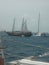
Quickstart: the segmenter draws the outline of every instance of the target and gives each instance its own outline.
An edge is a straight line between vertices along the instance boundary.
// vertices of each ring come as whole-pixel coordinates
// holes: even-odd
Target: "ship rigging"
[[[8,35],[15,36],[21,36],[30,37],[32,34],[32,32],[28,31],[27,24],[27,19],[26,21],[23,17],[22,24],[22,26],[21,31],[14,31],[15,27],[15,18],[13,24],[12,32],[8,32],[7,31]]]

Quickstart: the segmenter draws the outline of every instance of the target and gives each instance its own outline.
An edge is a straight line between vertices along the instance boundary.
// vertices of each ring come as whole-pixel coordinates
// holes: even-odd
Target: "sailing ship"
[[[27,26],[26,22],[27,23],[26,19],[25,21],[24,18],[23,18],[21,31],[14,31],[15,25],[15,18],[14,21],[12,31],[13,32],[7,32],[8,35],[13,36],[21,36],[30,37],[32,34],[32,32],[28,31]]]
[[[39,12],[38,21],[38,31],[35,33],[33,33],[33,36],[38,36],[45,37],[49,37],[49,33],[46,32],[40,33],[40,14]]]
[[[40,29],[40,14],[39,12],[38,21],[38,28],[37,32],[32,35],[34,36],[41,36]]]

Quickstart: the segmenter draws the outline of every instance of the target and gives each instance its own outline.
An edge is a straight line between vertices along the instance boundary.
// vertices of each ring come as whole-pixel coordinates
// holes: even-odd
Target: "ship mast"
[[[40,14],[39,12],[38,23],[38,32],[39,34],[39,30],[40,28],[39,29],[40,21]]]
[[[15,24],[15,19],[14,17],[13,24],[12,32],[14,32]]]
[[[25,32],[28,32],[27,25],[27,20],[25,20]]]
[[[24,20],[24,17],[22,21],[22,26],[21,30],[23,33],[28,31],[27,28],[27,20]]]
[[[22,25],[21,32],[24,32],[24,17],[22,20]]]

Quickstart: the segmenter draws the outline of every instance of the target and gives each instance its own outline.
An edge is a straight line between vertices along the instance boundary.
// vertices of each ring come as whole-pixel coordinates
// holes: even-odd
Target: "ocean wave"
[[[38,57],[42,57],[49,56],[49,52],[45,52],[44,54],[38,56]]]

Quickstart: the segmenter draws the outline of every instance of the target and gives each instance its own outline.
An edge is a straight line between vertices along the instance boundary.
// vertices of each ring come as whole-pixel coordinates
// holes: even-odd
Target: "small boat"
[[[42,32],[41,37],[49,37],[49,33],[43,33]]]

